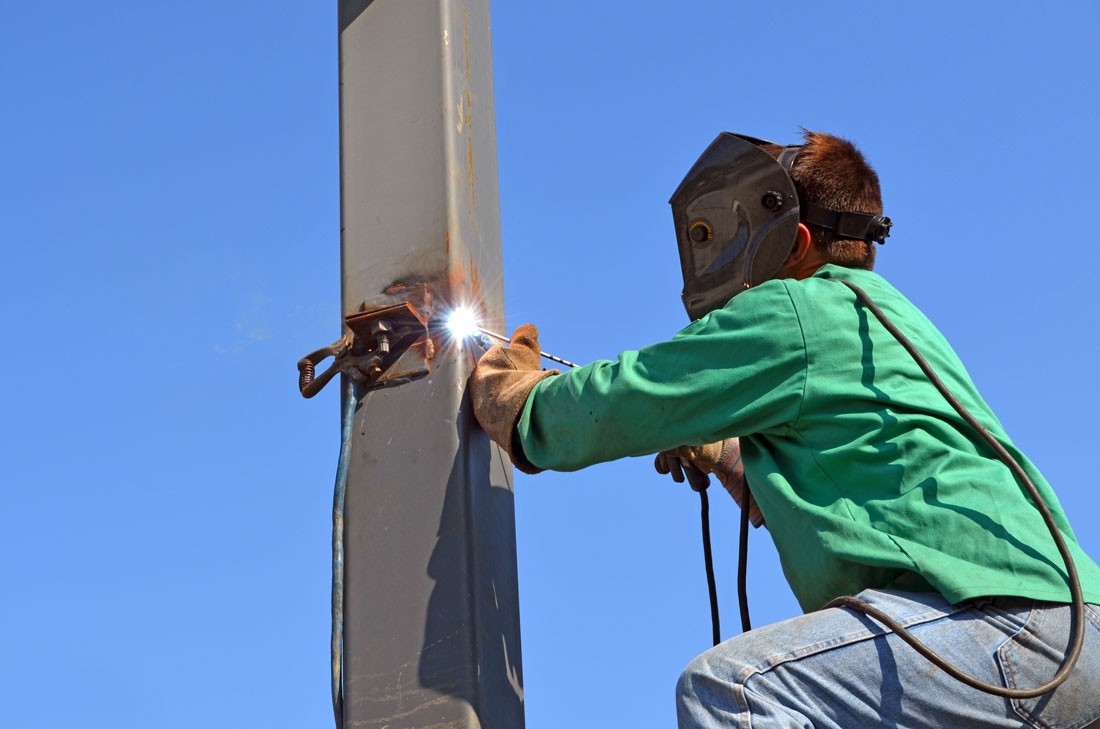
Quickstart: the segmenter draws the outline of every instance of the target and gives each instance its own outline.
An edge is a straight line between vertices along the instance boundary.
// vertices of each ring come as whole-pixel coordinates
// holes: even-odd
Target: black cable
[[[746,489],[745,503],[741,506],[739,536],[739,549],[737,579],[737,585],[742,633],[748,633],[751,629],[747,591],[747,570],[749,523],[749,507],[748,494]]]
[[[692,489],[700,493],[701,507],[701,520],[705,567],[711,612],[713,646],[721,643],[720,617],[710,535],[709,508],[709,498],[706,493],[710,483],[709,476],[691,463],[682,463],[682,476],[673,476],[674,480],[681,481],[686,477]],[[748,608],[746,582],[747,574],[748,504],[742,511],[741,519],[738,573],[738,590],[741,622],[743,633],[751,630]]]
[[[709,514],[709,500],[706,488],[698,489],[701,503],[701,516],[704,557],[710,603],[713,645],[717,646],[721,641],[720,621],[715,574],[714,571],[710,535]]]
[[[1019,463],[960,402],[937,375],[912,342],[898,329],[861,288],[847,281],[841,281],[853,291],[859,299],[906,350],[941,394],[956,411],[994,451],[1009,468],[1031,498],[1047,525],[1065,564],[1072,601],[1070,639],[1060,668],[1049,681],[1034,689],[1011,689],[984,682],[957,669],[921,642],[902,626],[885,613],[864,601],[849,596],[839,597],[824,607],[849,607],[883,624],[919,653],[939,668],[966,685],[997,696],[1014,699],[1033,698],[1050,692],[1066,680],[1080,656],[1084,638],[1082,627],[1084,604],[1079,578],[1073,559],[1052,515],[1032,481]]]

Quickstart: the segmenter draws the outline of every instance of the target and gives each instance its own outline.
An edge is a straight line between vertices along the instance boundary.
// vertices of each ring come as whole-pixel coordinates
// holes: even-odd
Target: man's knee
[[[676,686],[676,694],[678,705],[688,701],[698,701],[701,691],[705,691],[704,686],[713,685],[715,677],[706,653],[704,653],[692,660],[681,673]]]
[[[719,653],[718,649],[713,649],[692,660],[681,674],[676,685],[677,711],[681,727],[710,726],[715,725],[701,721],[701,717],[709,717],[711,722],[717,715],[726,719],[720,726],[739,726],[729,718],[738,714],[742,708],[738,704],[737,697],[740,687],[736,684],[741,671],[735,670],[736,662],[728,652]]]
[[[677,715],[680,729],[733,729],[744,726],[776,728],[807,727],[812,725],[805,715],[787,703],[780,684],[770,679],[770,673],[758,671],[752,655],[745,653],[745,649],[753,646],[735,639],[712,649],[694,659],[682,672],[676,686]]]
[[[709,691],[703,690],[703,685],[714,680],[704,654],[691,661],[681,674],[676,685],[676,710],[679,729],[695,729],[706,726],[705,719],[709,712],[707,695]]]

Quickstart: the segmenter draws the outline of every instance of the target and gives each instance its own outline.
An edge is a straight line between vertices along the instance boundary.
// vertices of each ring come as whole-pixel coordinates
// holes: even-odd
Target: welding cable
[[[742,506],[740,514],[739,537],[739,549],[737,579],[737,585],[742,633],[748,633],[751,629],[751,622],[750,618],[747,591],[747,563],[748,559],[749,515],[750,511],[748,498],[746,494],[745,502]]]
[[[700,512],[703,550],[711,613],[713,645],[718,645],[721,641],[720,619],[715,575],[710,534],[709,501],[707,490],[710,484],[710,479],[707,474],[690,462],[683,462],[682,471],[692,489],[699,493],[701,510]]]
[[[331,687],[334,716],[336,729],[343,729],[343,684],[342,679],[344,611],[344,521],[345,499],[350,459],[354,415],[359,398],[357,382],[350,377],[344,377],[347,381],[342,410],[341,429],[341,444],[334,493],[332,519],[332,576],[331,599]]]
[[[890,616],[864,601],[848,596],[833,599],[826,607],[848,607],[880,622],[936,666],[964,684],[996,696],[1013,699],[1034,698],[1048,693],[1063,683],[1072,671],[1080,655],[1084,639],[1083,624],[1084,602],[1076,566],[1052,514],[1032,481],[1019,463],[959,401],[940,378],[910,340],[898,329],[861,288],[847,281],[840,281],[851,289],[859,299],[906,350],[941,394],[969,426],[988,444],[1011,471],[1033,502],[1050,531],[1065,565],[1072,602],[1069,640],[1060,668],[1048,682],[1031,689],[1012,689],[984,682],[957,669],[921,642]]]
[[[717,646],[721,641],[720,621],[716,583],[713,562],[710,533],[709,510],[709,500],[706,488],[698,491],[700,497],[702,533],[705,567],[707,579],[711,614],[713,645]]]

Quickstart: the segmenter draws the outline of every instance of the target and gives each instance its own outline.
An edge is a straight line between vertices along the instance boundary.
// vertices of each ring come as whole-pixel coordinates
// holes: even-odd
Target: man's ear
[[[812,245],[812,236],[810,231],[804,224],[800,222],[798,228],[794,245],[788,259],[784,262],[784,267],[790,267],[797,266],[805,257]]]

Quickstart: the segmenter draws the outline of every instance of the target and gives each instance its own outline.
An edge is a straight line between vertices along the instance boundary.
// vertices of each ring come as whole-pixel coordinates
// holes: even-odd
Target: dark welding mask
[[[886,217],[830,210],[800,201],[798,191],[788,172],[801,146],[784,147],[777,160],[761,148],[772,143],[744,135],[722,132],[689,170],[670,200],[675,224],[684,284],[682,299],[692,321],[722,306],[737,294],[774,277],[793,249],[800,221],[834,231],[838,237],[883,242],[889,234],[890,222]]]

